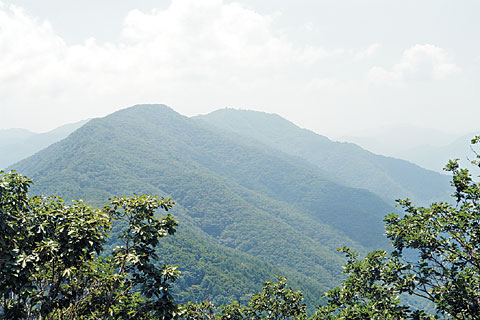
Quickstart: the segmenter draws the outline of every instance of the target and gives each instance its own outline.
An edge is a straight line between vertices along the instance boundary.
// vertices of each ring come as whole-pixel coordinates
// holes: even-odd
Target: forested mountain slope
[[[443,199],[449,196],[449,177],[432,171],[426,170],[416,165],[406,161],[374,154],[365,150],[354,144],[334,142],[325,137],[308,130],[301,128],[277,115],[246,110],[222,109],[206,115],[193,118],[218,127],[250,138],[286,153],[300,157],[314,164],[346,185],[368,190],[380,196],[389,203],[396,199],[409,197],[418,203],[426,204],[432,201]]]
[[[89,202],[99,205],[110,196],[137,193],[147,193],[173,197],[177,203],[174,213],[179,219],[180,233],[160,248],[167,262],[179,265],[181,270],[187,270],[177,291],[184,297],[217,298],[221,302],[251,292],[254,281],[281,272],[287,275],[303,289],[307,297],[320,299],[320,292],[338,282],[341,276],[342,258],[334,252],[336,248],[345,245],[364,251],[369,248],[382,246],[384,242],[382,217],[394,209],[378,197],[368,191],[341,186],[328,180],[318,168],[302,160],[263,146],[257,148],[239,143],[228,135],[206,128],[195,120],[185,117],[162,105],[140,105],[117,112],[104,118],[92,120],[63,140],[11,167],[32,178],[36,183],[33,189],[35,193],[58,194],[67,199],[86,198]],[[244,275],[239,280],[236,275]]]
[[[42,133],[34,133],[24,129],[14,129],[0,130],[0,169],[5,168],[31,155],[64,138],[87,122],[89,120],[83,120],[75,123],[64,125],[48,132]]]

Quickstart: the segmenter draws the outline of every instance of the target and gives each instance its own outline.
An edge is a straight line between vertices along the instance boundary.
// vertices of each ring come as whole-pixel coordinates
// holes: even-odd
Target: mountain
[[[3,146],[11,144],[12,142],[23,141],[29,138],[34,135],[36,134],[25,129],[15,128],[11,129],[0,130],[0,146],[4,147]]]
[[[44,133],[34,133],[24,129],[12,129],[0,130],[0,169],[5,168],[27,157],[64,138],[87,122],[88,120],[78,122],[64,125],[48,132]]]
[[[409,161],[429,170],[444,173],[443,168],[450,159],[460,158],[460,162],[463,167],[468,167],[468,158],[472,158],[473,154],[470,147],[470,140],[479,133],[473,133],[465,134],[460,136],[433,129],[420,128],[412,126],[405,125],[399,126],[360,131],[338,138],[341,140],[355,143],[372,152]]]
[[[469,133],[471,134],[464,135],[458,138],[454,141],[448,144],[441,146],[424,145],[409,149],[402,152],[398,153],[398,157],[411,161],[425,168],[439,172],[442,172],[445,165],[449,160],[459,158],[460,162],[463,167],[468,167],[468,159],[473,159],[475,156],[471,149],[470,141],[475,136],[480,134],[478,133]]]
[[[387,156],[399,157],[400,154],[407,150],[421,147],[427,145],[436,147],[446,145],[454,141],[456,137],[456,135],[438,130],[426,128],[422,128],[410,125],[397,125],[353,132],[348,135],[340,137],[338,140],[352,142],[368,150],[377,154],[381,154]]]
[[[419,204],[426,205],[433,201],[443,200],[450,194],[449,187],[449,177],[420,167],[412,163],[406,161],[374,154],[352,143],[343,143],[331,141],[326,137],[301,128],[277,115],[247,110],[221,109],[206,115],[194,117],[195,119],[253,140],[283,152],[303,159],[323,170],[328,176],[345,185],[352,187],[365,189],[380,196],[390,204],[396,199],[409,197]]]
[[[34,179],[33,192],[37,194],[57,194],[67,199],[83,198],[94,205],[100,205],[113,195],[150,193],[173,197],[177,204],[174,211],[180,222],[179,233],[159,247],[162,262],[179,265],[184,272],[177,289],[179,299],[190,298],[203,299],[208,298],[221,303],[240,298],[257,289],[254,282],[272,277],[276,274],[286,274],[310,300],[319,303],[322,291],[340,283],[343,258],[336,253],[336,248],[346,245],[362,252],[385,245],[382,217],[395,209],[373,193],[362,189],[347,187],[331,181],[324,171],[306,161],[261,144],[242,143],[237,134],[206,125],[198,120],[185,117],[162,105],[138,105],[89,122],[65,138],[34,155],[10,167]]]

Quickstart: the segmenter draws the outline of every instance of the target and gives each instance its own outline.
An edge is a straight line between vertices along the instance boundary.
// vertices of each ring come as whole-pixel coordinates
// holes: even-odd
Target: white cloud
[[[64,52],[65,45],[61,38],[54,33],[50,25],[46,22],[40,22],[25,15],[22,9],[16,6],[10,5],[4,10],[0,10],[0,81],[11,81],[20,76],[28,78],[33,73],[41,72],[45,66],[56,62]],[[4,4],[0,9],[5,8]]]
[[[303,28],[305,31],[310,32],[314,31],[315,30],[315,26],[314,26],[313,22],[309,21],[309,22],[304,23]]]
[[[39,131],[51,129],[63,123],[76,121],[80,119],[105,115],[118,109],[138,103],[167,103],[181,113],[188,115],[203,113],[225,106],[251,108],[278,113],[307,127],[323,132],[349,126],[361,126],[365,121],[377,124],[381,116],[390,117],[390,110],[384,105],[409,106],[418,110],[431,103],[436,106],[465,101],[465,105],[478,100],[473,81],[468,93],[463,84],[430,80],[446,79],[460,71],[445,51],[432,45],[419,45],[406,50],[398,62],[388,66],[372,63],[376,58],[388,58],[387,43],[383,44],[381,57],[379,53],[380,46],[374,43],[358,50],[348,44],[348,39],[321,33],[330,30],[315,20],[311,26],[314,30],[310,33],[289,16],[285,19],[277,13],[263,14],[237,3],[218,0],[173,0],[168,8],[146,12],[132,10],[118,27],[120,37],[115,42],[103,42],[93,38],[72,44],[60,37],[49,23],[29,15],[20,8],[0,1],[0,128],[21,127]],[[409,91],[383,90],[371,90],[366,80],[375,85],[404,86],[411,81],[420,81],[429,80],[429,86],[411,86]],[[344,40],[346,49],[327,47],[322,43],[337,43]],[[364,69],[376,64],[365,78]],[[291,29],[285,27],[285,20],[289,21]]]
[[[57,35],[48,22],[38,20],[28,15],[19,7],[6,4],[0,6],[0,97],[2,113],[13,118],[27,112],[31,115],[31,124],[43,129],[58,125],[51,119],[39,124],[37,119],[46,112],[54,113],[57,120],[63,115],[66,121],[105,114],[125,105],[147,101],[161,102],[165,101],[192,102],[195,95],[211,97],[218,92],[225,92],[240,84],[247,87],[271,86],[272,79],[289,78],[285,74],[296,68],[308,67],[330,57],[344,54],[342,50],[330,50],[313,46],[296,46],[272,30],[272,16],[260,14],[237,3],[225,3],[221,0],[173,0],[170,6],[163,10],[156,9],[149,13],[133,10],[125,18],[120,40],[115,43],[99,43],[93,38],[80,44],[68,45]],[[186,98],[185,91],[191,95],[190,100]],[[211,99],[206,99],[205,103],[212,103]]]
[[[381,45],[377,43],[373,43],[375,44],[371,44],[369,47],[362,49],[355,53],[354,58],[355,61],[358,61],[370,58],[371,57],[380,49]]]
[[[370,84],[377,86],[405,86],[408,82],[417,81],[444,80],[461,71],[461,70],[453,61],[442,48],[430,44],[420,45],[418,44],[404,51],[401,61],[395,65],[391,71],[385,69],[377,66],[372,68],[367,75],[367,79]]]
[[[335,79],[329,78],[314,78],[310,80],[305,89],[307,91],[328,90],[333,90],[337,88],[341,85],[341,82]]]

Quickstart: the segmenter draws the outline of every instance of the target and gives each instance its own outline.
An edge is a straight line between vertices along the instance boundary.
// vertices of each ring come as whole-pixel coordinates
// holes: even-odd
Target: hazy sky
[[[302,126],[323,134],[332,135],[401,123],[453,132],[477,131],[480,117],[480,1],[408,0],[397,1],[381,0],[245,0],[241,1],[201,0],[152,1],[94,0],[73,1],[61,0],[0,0],[0,129],[19,127],[39,132],[49,130],[62,124],[99,116],[139,103],[165,103],[184,115],[195,115],[226,107],[245,108],[277,113]]]

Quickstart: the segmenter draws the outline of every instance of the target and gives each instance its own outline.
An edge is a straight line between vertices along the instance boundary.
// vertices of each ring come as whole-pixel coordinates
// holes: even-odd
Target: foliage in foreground
[[[0,318],[5,319],[154,319],[172,318],[177,308],[170,292],[170,286],[177,276],[176,268],[169,266],[158,267],[154,262],[156,258],[155,250],[160,238],[175,232],[176,222],[170,214],[158,219],[153,213],[159,208],[169,211],[173,204],[172,199],[162,199],[146,195],[111,199],[111,203],[102,210],[96,210],[80,201],[67,206],[63,200],[57,197],[29,197],[27,193],[32,181],[16,173],[6,174],[0,171]],[[111,255],[100,257],[113,221],[123,221],[126,227],[119,237],[121,244],[114,249]]]
[[[303,302],[302,291],[295,291],[287,286],[286,278],[282,277],[278,277],[277,281],[266,281],[261,292],[252,295],[248,305],[242,306],[235,302],[229,305],[225,305],[218,308],[214,306],[211,302],[206,301],[196,304],[190,303],[182,307],[182,316],[188,319],[197,320],[202,320],[219,319],[223,320],[232,319],[250,319],[254,320],[265,319],[271,320],[278,319],[307,319],[306,306]]]

